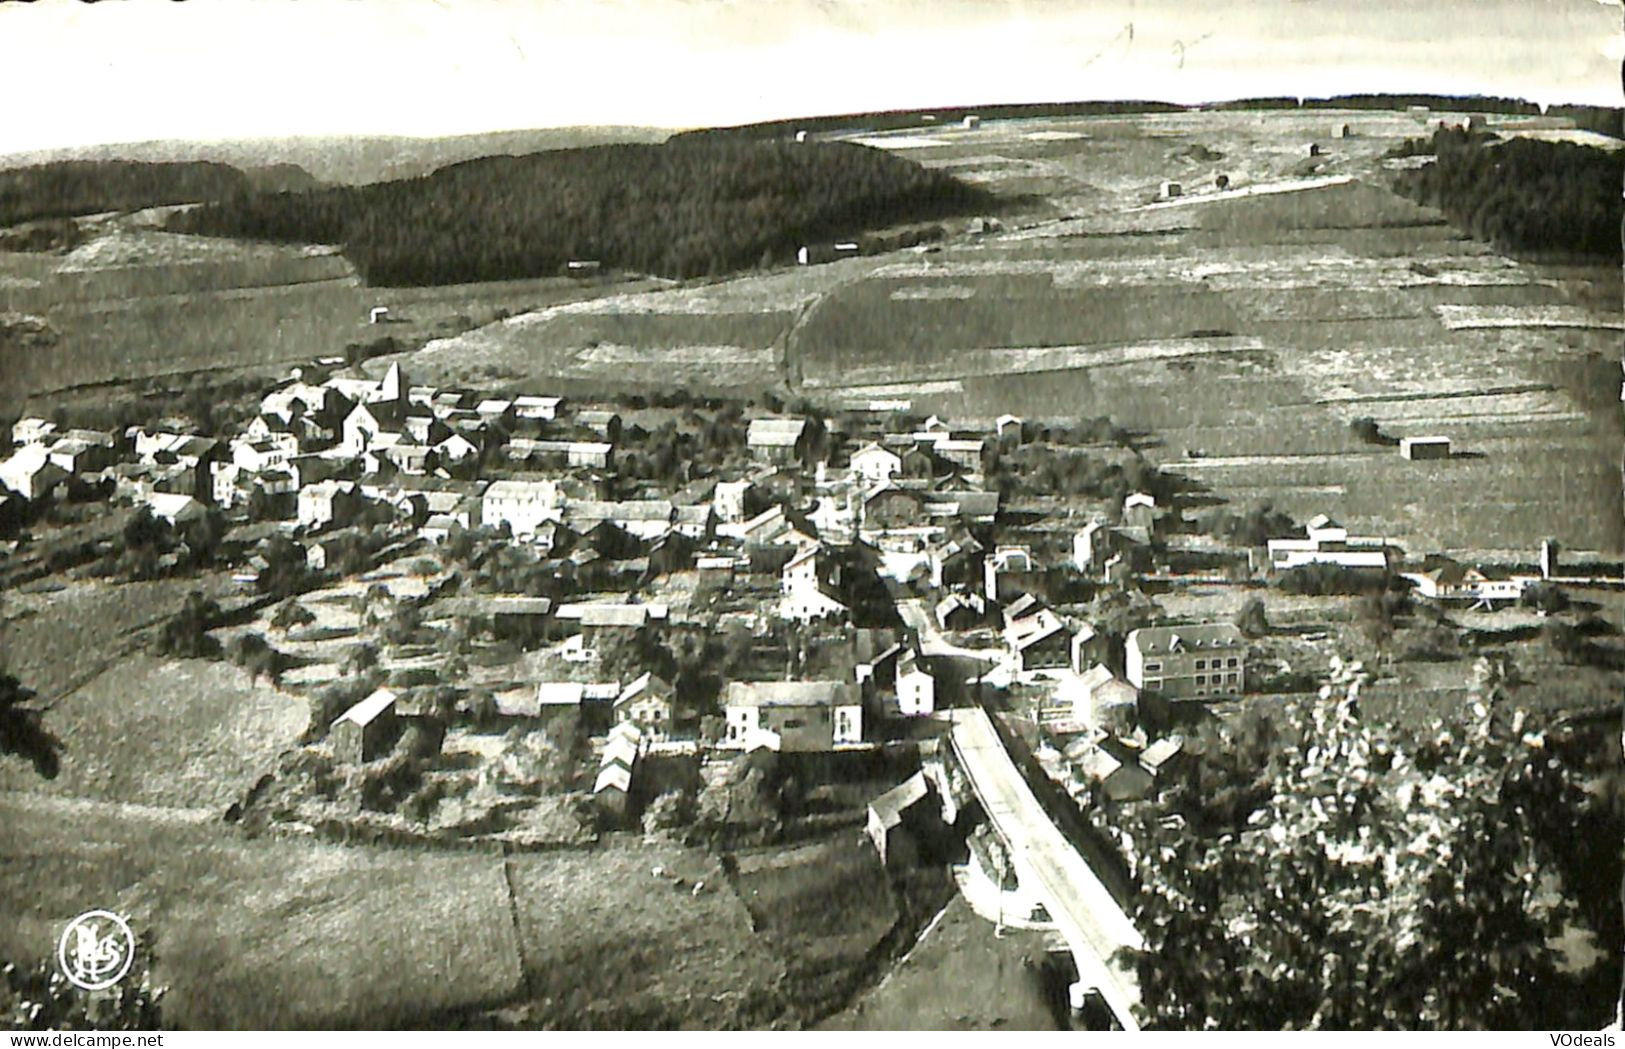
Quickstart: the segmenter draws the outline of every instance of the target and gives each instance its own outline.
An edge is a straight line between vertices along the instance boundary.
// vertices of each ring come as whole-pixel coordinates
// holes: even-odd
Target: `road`
[[[1032,885],[1073,952],[1083,986],[1096,988],[1126,1030],[1137,1030],[1138,984],[1134,971],[1113,960],[1120,949],[1143,950],[1144,941],[1114,897],[1050,819],[1002,743],[986,711],[975,707],[950,710],[953,746],[987,814],[1011,850],[1016,875],[1024,885]]]

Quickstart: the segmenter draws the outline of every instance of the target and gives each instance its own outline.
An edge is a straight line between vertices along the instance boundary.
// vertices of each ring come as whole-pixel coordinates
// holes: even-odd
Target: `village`
[[[1045,925],[1056,906],[1014,873],[1021,830],[978,828],[995,807],[979,775],[1043,801],[1043,833],[1112,842],[1122,854],[1079,875],[1095,887],[1056,890],[1094,900],[1079,920],[1132,947],[1120,868],[1134,853],[1111,812],[1151,797],[1190,760],[1199,725],[1255,702],[1376,679],[1395,658],[1378,647],[1364,664],[1339,636],[1392,636],[1396,610],[1429,609],[1407,635],[1457,651],[1446,618],[1524,606],[1525,617],[1563,608],[1563,572],[1552,540],[1520,567],[1411,556],[1388,538],[1355,536],[1324,513],[1300,525],[1263,507],[1239,514],[1213,508],[1187,480],[1152,469],[1108,419],[1043,424],[1010,416],[962,427],[890,399],[817,406],[662,398],[599,402],[413,385],[398,362],[375,379],[332,357],[299,368],[266,392],[239,433],[206,434],[185,417],[114,433],[24,417],[11,429],[12,454],[0,464],[0,524],[10,585],[42,576],[149,578],[227,565],[241,601],[191,598],[153,642],[170,655],[227,657],[309,703],[310,724],[272,768],[248,768],[228,819],[259,830],[388,843],[494,839],[513,847],[579,847],[632,828],[727,847],[861,823],[887,869],[957,858],[961,888],[986,917]],[[1134,994],[1121,971],[1091,978],[1080,954],[1074,1007],[1097,990],[1121,1022]],[[1286,593],[1310,604],[1292,627],[1272,631],[1263,601]],[[1396,441],[1404,458],[1449,457],[1447,437]],[[997,769],[977,769],[975,733],[997,728]],[[1235,594],[1219,606],[1185,594]]]

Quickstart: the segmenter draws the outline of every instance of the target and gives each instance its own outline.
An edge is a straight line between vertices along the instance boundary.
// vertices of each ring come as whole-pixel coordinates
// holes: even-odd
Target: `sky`
[[[1262,95],[1314,96],[1375,91],[1508,95],[1536,101],[1621,105],[1621,0],[332,0],[41,0],[33,4],[0,1],[0,153],[152,139],[233,139],[300,134],[440,135],[506,129],[601,125],[691,127],[872,110],[1128,98],[1190,103]]]

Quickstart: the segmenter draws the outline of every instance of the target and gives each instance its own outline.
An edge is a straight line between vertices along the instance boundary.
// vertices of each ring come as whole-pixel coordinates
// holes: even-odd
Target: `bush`
[[[1399,657],[1402,661],[1443,662],[1457,659],[1462,655],[1455,630],[1440,624],[1435,624],[1413,632],[1399,652]]]
[[[1521,602],[1524,606],[1534,608],[1542,612],[1550,614],[1564,611],[1569,607],[1570,602],[1566,592],[1560,587],[1552,583],[1540,582],[1529,585],[1523,592]]]
[[[661,794],[650,803],[643,816],[642,824],[645,835],[649,837],[665,837],[691,824],[695,815],[694,799],[684,791],[672,790]]]
[[[1269,634],[1270,628],[1264,603],[1261,598],[1255,596],[1248,599],[1235,616],[1234,623],[1247,638],[1258,638]]]
[[[1367,444],[1388,446],[1397,445],[1399,441],[1382,433],[1379,425],[1374,418],[1367,416],[1356,418],[1350,421],[1349,428],[1356,437]]]

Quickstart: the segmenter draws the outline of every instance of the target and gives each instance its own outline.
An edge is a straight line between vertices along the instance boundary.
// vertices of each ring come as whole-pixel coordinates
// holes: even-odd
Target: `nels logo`
[[[58,964],[63,974],[72,984],[85,990],[95,991],[107,989],[118,983],[129,971],[134,959],[135,939],[128,925],[122,917],[105,910],[92,910],[78,916],[65,928],[58,946]]]

